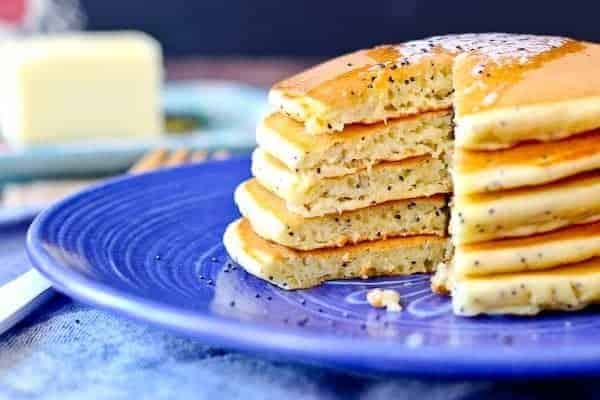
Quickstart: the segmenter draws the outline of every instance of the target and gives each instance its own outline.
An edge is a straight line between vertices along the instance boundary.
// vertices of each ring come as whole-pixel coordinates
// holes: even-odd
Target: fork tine
[[[169,156],[167,158],[163,164],[164,167],[178,166],[187,162],[190,154],[190,151],[184,148],[175,151]]]
[[[215,160],[224,160],[229,158],[230,156],[230,154],[228,150],[224,149],[221,149],[214,152],[213,151],[212,158]]]
[[[160,167],[163,162],[163,159],[167,156],[168,152],[167,150],[160,148],[146,154],[130,168],[129,173],[135,174],[144,172],[152,170]]]
[[[208,157],[208,152],[203,150],[197,150],[199,151],[194,151],[191,156],[190,159],[191,162],[198,162],[205,161]]]

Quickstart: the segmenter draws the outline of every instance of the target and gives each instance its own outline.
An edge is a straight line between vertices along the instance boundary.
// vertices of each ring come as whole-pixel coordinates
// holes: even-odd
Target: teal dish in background
[[[268,108],[265,90],[233,82],[200,80],[201,81],[180,81],[167,83],[163,95],[163,104],[166,116],[182,116],[200,121],[200,130],[184,134],[169,134],[158,140],[150,141],[123,140],[119,141],[85,142],[20,150],[0,149],[0,185],[10,182],[23,181],[39,178],[70,176],[97,176],[113,174],[125,170],[146,151],[158,147],[176,148],[182,146],[210,151],[225,149],[234,153],[249,151],[255,144],[255,126],[260,117],[266,113]]]

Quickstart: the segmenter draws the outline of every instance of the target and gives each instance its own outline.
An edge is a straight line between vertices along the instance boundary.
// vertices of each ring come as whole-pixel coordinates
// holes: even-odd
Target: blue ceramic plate
[[[44,212],[35,220],[29,232],[28,249],[33,262],[41,272],[55,284],[56,289],[82,301],[200,338],[207,343],[289,359],[358,371],[446,376],[522,377],[600,373],[600,316],[597,309],[570,314],[548,314],[534,319],[498,317],[468,319],[453,316],[447,299],[430,293],[427,276],[331,282],[314,289],[289,292],[280,290],[247,274],[230,260],[220,240],[226,225],[239,215],[231,197],[235,186],[249,175],[250,162],[244,158],[209,163],[114,180],[69,198]],[[389,313],[371,308],[365,301],[365,292],[372,287],[387,287],[399,290],[405,303],[405,312]]]
[[[22,150],[0,150],[0,184],[12,181],[25,180],[38,177],[59,176],[66,174],[93,175],[113,173],[123,171],[145,152],[158,146],[171,147],[185,146],[192,148],[211,150],[226,149],[233,151],[247,150],[255,146],[255,123],[267,109],[266,91],[257,88],[233,82],[201,80],[191,81],[170,82],[165,87],[163,95],[163,109],[167,115],[188,116],[196,118],[201,121],[199,130],[184,134],[167,135],[154,141],[145,140],[141,141],[137,140],[102,141],[94,144],[88,142],[34,147]]]

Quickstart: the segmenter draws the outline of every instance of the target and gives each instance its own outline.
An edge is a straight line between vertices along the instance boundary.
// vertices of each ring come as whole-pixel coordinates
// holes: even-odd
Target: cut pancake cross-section
[[[381,163],[369,169],[361,170],[355,173],[332,178],[312,179],[290,170],[281,162],[259,148],[254,152],[253,159],[252,172],[261,184],[285,200],[288,208],[292,211],[305,217],[312,217],[366,207],[393,200],[430,196],[437,194],[450,192],[451,187],[447,161],[443,159],[421,156],[399,161]]]
[[[266,240],[256,234],[247,220],[241,219],[229,225],[224,237],[224,243],[231,257],[250,273],[285,289],[308,288],[332,279],[365,278],[370,277],[432,272],[435,266],[447,258],[448,243],[445,238],[433,235],[424,235],[394,238],[348,246],[307,251],[298,251]]]
[[[288,210],[284,201],[266,189],[257,180],[253,179],[240,185],[236,190],[235,199],[242,214],[250,223],[254,231],[264,238],[288,247],[300,250],[309,250],[327,247],[339,247],[348,244],[385,239],[389,237],[427,234],[432,235],[445,236],[447,227],[448,215],[445,196],[439,195],[430,197],[405,200],[398,200],[382,203],[376,206],[358,209],[341,213],[328,214],[320,217],[305,218]]]

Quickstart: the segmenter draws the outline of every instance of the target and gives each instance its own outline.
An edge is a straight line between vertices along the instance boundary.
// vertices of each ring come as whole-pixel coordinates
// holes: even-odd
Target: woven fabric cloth
[[[571,398],[589,398],[600,389],[600,384],[589,381],[552,381],[535,383],[440,381],[398,378],[357,376],[335,371],[284,362],[274,362],[257,355],[248,355],[209,347],[198,340],[184,337],[144,324],[131,321],[72,301],[59,295],[14,329],[0,338],[0,398],[13,399],[195,399],[386,399],[498,399],[555,398],[568,392]]]

